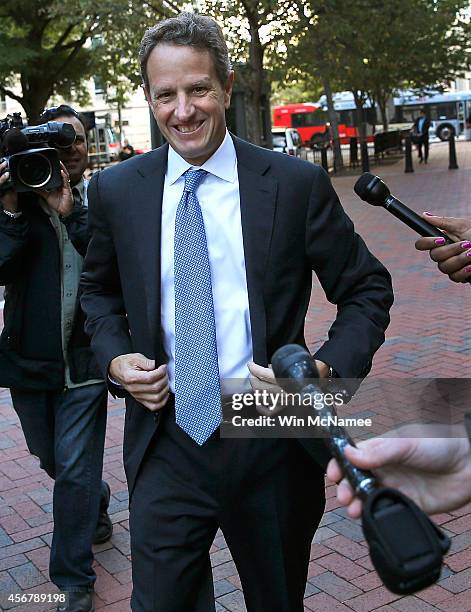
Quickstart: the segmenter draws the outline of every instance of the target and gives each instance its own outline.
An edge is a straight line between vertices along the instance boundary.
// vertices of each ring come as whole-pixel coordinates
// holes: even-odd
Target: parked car
[[[302,140],[298,131],[294,128],[276,127],[272,127],[273,150],[276,151],[299,157],[301,153]]]

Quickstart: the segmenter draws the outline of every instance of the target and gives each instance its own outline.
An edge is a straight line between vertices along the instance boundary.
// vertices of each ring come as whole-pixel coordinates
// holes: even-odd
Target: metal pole
[[[362,140],[361,145],[360,144],[361,152],[362,172],[369,172],[370,168],[369,164],[368,149],[367,143],[366,140]]]
[[[325,171],[328,172],[329,168],[328,167],[327,148],[323,146],[321,149],[321,164]]]
[[[350,167],[356,167],[358,163],[358,142],[357,137],[351,137],[350,140]]]
[[[404,172],[406,173],[410,173],[414,172],[412,158],[412,143],[410,135],[405,136],[405,168]]]
[[[459,167],[457,163],[455,140],[454,134],[452,133],[449,138],[449,165],[448,169],[458,169]]]

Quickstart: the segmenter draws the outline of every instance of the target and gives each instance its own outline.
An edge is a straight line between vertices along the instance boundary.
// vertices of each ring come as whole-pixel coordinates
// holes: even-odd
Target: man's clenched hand
[[[112,379],[120,384],[140,403],[150,410],[155,411],[164,407],[167,401],[169,394],[169,390],[167,368],[168,367],[164,364],[155,369],[155,361],[147,358],[143,355],[139,353],[133,353],[116,357],[111,362],[109,368],[109,374]]]

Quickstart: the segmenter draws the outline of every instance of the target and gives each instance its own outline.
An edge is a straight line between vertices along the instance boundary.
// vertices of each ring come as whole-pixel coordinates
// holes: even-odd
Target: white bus
[[[467,138],[470,138],[469,131],[471,127],[471,91],[463,91],[448,93],[436,93],[429,95],[418,95],[411,92],[401,92],[400,96],[394,98],[395,115],[390,124],[412,124],[419,115],[419,111],[423,108],[430,121],[429,135],[438,137],[442,141],[448,140],[451,134],[458,137],[468,132]]]

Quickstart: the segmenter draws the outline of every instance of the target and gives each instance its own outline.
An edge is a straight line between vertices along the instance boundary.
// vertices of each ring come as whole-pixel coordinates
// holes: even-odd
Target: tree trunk
[[[122,107],[121,102],[118,101],[117,109],[118,115],[118,121],[119,139],[120,145],[122,148],[123,144],[123,138],[122,127],[123,129],[122,120]]]
[[[334,104],[330,80],[327,75],[327,71],[323,71],[322,77],[322,81],[326,97],[331,133],[333,141],[334,172],[340,172],[343,168],[343,160],[339,134],[337,117]]]
[[[388,96],[383,94],[377,93],[377,99],[378,105],[380,109],[382,123],[384,132],[388,131],[389,123],[387,113],[387,104]]]
[[[250,29],[249,60],[251,71],[251,90],[252,112],[253,124],[252,128],[251,141],[255,144],[263,146],[267,144],[264,140],[262,121],[262,109],[261,100],[265,78],[263,66],[263,57],[264,53],[259,34],[259,25],[254,14],[249,14],[248,18]]]

